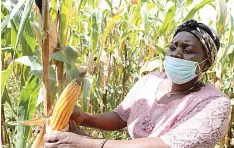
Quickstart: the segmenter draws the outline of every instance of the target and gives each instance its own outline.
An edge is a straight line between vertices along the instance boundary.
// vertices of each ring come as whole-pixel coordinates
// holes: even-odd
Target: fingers
[[[59,141],[59,139],[58,135],[44,135],[44,141],[50,143],[54,143]]]
[[[76,124],[74,120],[70,120],[69,123],[69,131],[71,131],[75,129],[76,128]]]
[[[44,145],[45,148],[57,148],[58,146],[58,144],[56,143],[47,143],[47,141]]]
[[[70,119],[74,120],[75,118],[76,120],[77,114],[73,112],[70,117]]]
[[[70,148],[72,147],[68,144],[64,144],[54,143],[45,143],[44,147],[47,148]]]
[[[62,133],[60,133],[53,135],[44,135],[45,148],[59,148],[66,147],[65,144],[67,143],[66,139],[64,139],[66,136],[66,132]]]
[[[76,108],[75,107],[70,117],[70,120],[74,120],[76,124],[76,125],[80,125],[83,121],[84,117],[84,115],[83,111],[79,109],[79,107]]]

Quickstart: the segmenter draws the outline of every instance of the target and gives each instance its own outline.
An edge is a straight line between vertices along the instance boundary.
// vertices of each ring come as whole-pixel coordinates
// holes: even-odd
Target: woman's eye
[[[176,49],[175,45],[172,45],[168,48],[172,51],[174,51]]]
[[[191,49],[186,49],[183,51],[187,54],[193,53]]]

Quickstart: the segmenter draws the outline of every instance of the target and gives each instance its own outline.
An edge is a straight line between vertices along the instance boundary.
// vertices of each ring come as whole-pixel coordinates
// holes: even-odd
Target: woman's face
[[[206,59],[206,54],[199,40],[192,34],[188,32],[182,31],[183,32],[179,32],[173,39],[170,44],[167,54],[169,56],[173,56],[171,57],[194,61],[199,63]],[[199,65],[202,70],[207,61],[205,61]]]

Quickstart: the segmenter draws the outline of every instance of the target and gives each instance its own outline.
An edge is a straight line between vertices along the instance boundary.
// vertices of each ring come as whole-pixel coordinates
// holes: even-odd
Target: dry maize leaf
[[[138,62],[139,66],[143,66],[145,62],[144,59],[144,55],[142,53],[139,57]]]
[[[93,73],[95,64],[94,57],[90,54],[91,55],[87,56],[86,65],[87,63],[87,73],[91,74],[92,76]]]
[[[42,50],[42,41],[41,34],[39,34],[40,29],[37,30],[37,26],[33,23],[32,22],[32,27],[34,31],[34,33],[36,37],[37,43],[38,41],[39,49]]]
[[[137,0],[130,0],[130,3],[135,4],[137,4]]]
[[[153,58],[155,53],[155,47],[151,46],[149,49],[149,51],[147,59],[149,60]]]
[[[35,139],[32,145],[32,148],[44,148],[44,142],[43,138],[45,134],[45,124],[41,129],[41,130]]]
[[[124,8],[125,7],[121,8],[114,14],[114,16],[118,16],[119,15],[123,12]]]
[[[70,12],[68,17],[67,17],[65,30],[64,33],[64,40],[60,42],[63,42],[63,45],[66,46],[68,39],[67,40],[68,32],[68,27],[71,23],[72,17],[75,16],[76,10],[77,10],[77,6],[73,7],[69,12]]]
[[[87,66],[84,66],[82,65],[77,68],[80,73],[86,73],[87,71]]]
[[[162,62],[163,64],[162,60],[158,59],[156,59],[149,61],[145,62],[143,66],[141,67],[140,72],[141,73],[149,71],[149,72],[154,70],[156,68],[160,68],[161,71]]]
[[[232,66],[234,69],[234,58],[232,62]]]
[[[219,91],[221,87],[221,83],[218,79],[215,83],[215,86]]]
[[[57,47],[58,38],[57,37],[57,28],[55,24],[53,22],[51,17],[49,17],[49,55],[51,55],[51,54]],[[40,30],[43,30],[42,25],[42,17],[40,13],[36,16],[38,16],[38,22]],[[42,48],[42,39],[39,38],[41,37],[37,37],[37,33],[36,36],[40,47],[40,43]],[[41,54],[42,56],[42,52],[41,50]]]
[[[45,122],[46,118],[42,117],[43,118],[31,119],[33,120],[19,121],[9,122],[10,125],[15,125],[22,124],[26,126],[43,126]]]
[[[125,40],[122,40],[121,38],[120,43],[118,52],[118,56],[121,57],[122,56],[122,52],[125,45]]]
[[[50,26],[49,31],[49,43],[50,41],[49,48],[49,55],[51,55],[51,54],[57,47],[58,38],[57,37],[57,32],[56,25],[52,22],[52,18],[50,18],[49,21],[49,28]]]

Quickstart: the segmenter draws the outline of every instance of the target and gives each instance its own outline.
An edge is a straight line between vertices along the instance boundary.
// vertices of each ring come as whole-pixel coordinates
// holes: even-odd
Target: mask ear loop
[[[197,75],[200,76],[202,73],[203,72],[200,66],[200,64],[206,61],[207,59],[207,58],[201,62],[197,64],[197,66],[199,69],[199,71]]]

